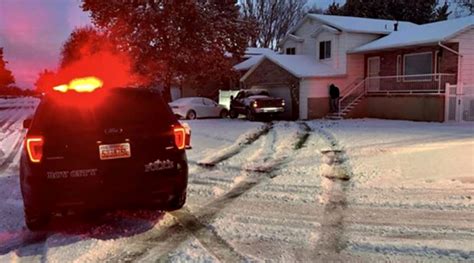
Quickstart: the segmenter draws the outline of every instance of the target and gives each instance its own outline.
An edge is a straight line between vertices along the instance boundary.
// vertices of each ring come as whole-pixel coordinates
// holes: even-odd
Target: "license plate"
[[[103,160],[119,159],[126,158],[130,158],[131,156],[130,144],[128,143],[119,143],[121,144],[116,144],[100,145],[99,147],[100,159]]]

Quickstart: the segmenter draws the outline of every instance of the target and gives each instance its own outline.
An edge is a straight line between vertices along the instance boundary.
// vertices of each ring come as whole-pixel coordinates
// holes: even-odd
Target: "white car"
[[[228,110],[214,101],[210,99],[201,97],[188,97],[186,98],[181,98],[169,103],[169,105],[175,115],[181,118],[191,119],[191,120],[199,118],[208,118],[217,117],[224,118],[228,115]]]

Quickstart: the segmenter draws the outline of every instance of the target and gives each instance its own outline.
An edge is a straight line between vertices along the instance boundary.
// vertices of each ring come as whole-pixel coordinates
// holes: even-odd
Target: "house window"
[[[287,48],[286,50],[286,54],[289,55],[295,55],[296,53],[296,48],[292,47],[294,48]]]
[[[319,59],[322,60],[331,58],[331,41],[321,41],[323,42],[319,42]]]
[[[397,82],[403,81],[402,80],[401,74],[402,70],[402,56],[400,55],[397,56],[396,72],[397,78]]]
[[[433,61],[432,52],[425,52],[423,53],[417,53],[404,55],[404,64],[403,62],[404,75],[415,75],[417,76],[409,77],[405,76],[404,81],[431,81],[432,76],[427,74],[433,74]],[[420,76],[422,75],[429,75],[427,76]]]

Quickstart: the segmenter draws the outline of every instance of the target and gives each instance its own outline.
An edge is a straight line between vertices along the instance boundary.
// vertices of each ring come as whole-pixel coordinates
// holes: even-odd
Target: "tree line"
[[[446,1],[441,4],[436,0],[413,1],[409,0],[347,0],[344,4],[332,3],[328,9],[324,10],[315,5],[309,5],[307,0],[142,0],[118,1],[82,0],[81,8],[90,14],[93,26],[75,29],[63,45],[58,71],[45,70],[40,72],[36,85],[38,91],[43,91],[58,72],[84,57],[105,52],[127,55],[131,62],[131,70],[144,78],[140,79],[150,85],[163,85],[166,100],[170,100],[170,86],[177,82],[188,81],[198,87],[203,83],[213,80],[225,86],[228,80],[238,77],[232,69],[233,64],[241,60],[247,46],[254,46],[277,49],[279,41],[308,13],[322,13],[327,14],[409,21],[420,24],[447,19],[451,12],[449,6],[454,3]],[[0,61],[0,87],[11,86],[15,79],[4,73],[5,63],[1,64],[3,57]],[[472,13],[472,0],[452,0],[467,11]],[[4,81],[9,80],[9,85]]]

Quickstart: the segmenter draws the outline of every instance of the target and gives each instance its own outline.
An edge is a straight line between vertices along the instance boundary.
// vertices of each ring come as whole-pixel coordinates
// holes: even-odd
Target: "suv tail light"
[[[31,162],[36,163],[40,163],[43,155],[43,149],[44,141],[43,137],[39,136],[27,136],[26,141],[26,147],[29,158]]]
[[[179,150],[185,149],[186,143],[186,133],[184,128],[180,126],[178,126],[173,129],[174,134],[175,144],[178,149],[181,149]]]

